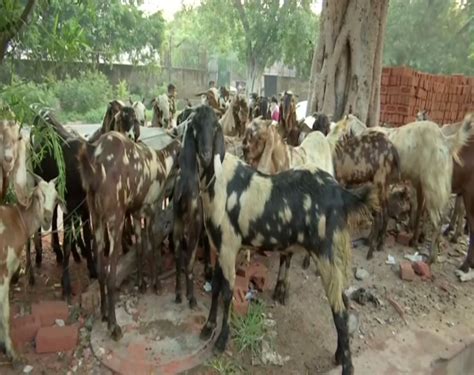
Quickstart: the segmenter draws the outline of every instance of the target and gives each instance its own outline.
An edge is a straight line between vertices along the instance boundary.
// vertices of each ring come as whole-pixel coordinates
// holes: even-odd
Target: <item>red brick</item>
[[[415,274],[410,261],[405,261],[405,260],[400,262],[400,278],[405,281],[413,281],[415,278]]]
[[[56,319],[61,319],[65,321],[68,319],[69,313],[68,307],[66,302],[62,301],[46,301],[38,303],[32,305],[32,314],[38,317],[41,323],[42,327],[50,326],[54,324]]]
[[[249,272],[250,276],[250,280],[254,283],[257,290],[259,291],[263,291],[266,287],[268,284],[268,270],[266,266],[261,263],[257,262],[251,265]]]
[[[248,311],[248,302],[245,297],[246,296],[246,292],[245,292],[241,289],[236,288],[234,291],[233,307],[234,311],[237,315],[246,315]]]
[[[422,261],[419,261],[412,264],[413,269],[416,274],[421,276],[423,280],[424,279],[431,279],[432,277],[430,266],[426,263]]]
[[[240,289],[245,291],[246,294],[249,288],[248,287],[248,285],[249,280],[247,277],[237,276],[236,275],[234,287],[236,289]]]
[[[40,328],[36,336],[36,353],[46,353],[63,352],[71,350],[77,346],[79,329],[77,325],[76,325],[61,327],[56,326],[48,327],[44,327]]]
[[[27,315],[12,319],[11,324],[11,337],[14,343],[17,348],[22,346],[27,343],[33,341],[37,333],[41,326],[39,318],[34,315]]]
[[[405,232],[400,232],[397,236],[397,242],[404,246],[409,246],[409,242],[411,238],[409,234]]]

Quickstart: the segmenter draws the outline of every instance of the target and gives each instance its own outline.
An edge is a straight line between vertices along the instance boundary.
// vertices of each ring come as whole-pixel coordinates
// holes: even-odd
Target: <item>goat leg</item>
[[[89,217],[89,213],[87,209],[81,211],[82,231],[84,240],[84,244],[83,255],[86,259],[90,278],[95,279],[99,276],[98,275],[96,265],[96,259],[94,259],[93,253],[91,245],[91,238],[92,238],[90,222]]]
[[[201,240],[202,246],[204,250],[204,272],[205,280],[209,282],[212,282],[213,275],[213,271],[211,259],[211,250],[208,236],[207,235],[205,227],[204,228],[204,224],[201,231]]]
[[[409,244],[412,247],[416,246],[418,243],[420,236],[420,226],[423,212],[424,208],[424,200],[422,191],[422,187],[419,183],[416,189],[417,202],[417,206],[416,215],[413,237],[410,239]]]
[[[212,296],[211,305],[208,318],[200,333],[200,338],[203,340],[208,340],[211,336],[217,324],[218,301],[220,293],[223,283],[223,276],[222,269],[219,263],[219,259],[217,257],[215,268],[213,273],[212,286]]]
[[[63,263],[63,254],[60,243],[59,238],[59,234],[57,229],[58,211],[58,206],[56,206],[53,212],[52,225],[52,244],[53,250],[56,256],[56,261],[58,265]],[[38,259],[38,249],[41,248],[41,229],[39,229],[39,233],[38,242],[37,246],[35,243],[36,251],[36,263],[37,265],[41,264],[41,255]]]
[[[175,218],[174,226],[172,236],[174,238],[173,243],[175,262],[176,273],[175,296],[175,303],[179,304],[182,302],[181,291],[181,279],[182,261],[182,257],[183,247],[182,240],[184,240],[181,222],[178,223],[178,219]],[[171,243],[170,248],[171,250]]]
[[[196,307],[197,303],[196,299],[194,295],[194,277],[193,272],[196,253],[198,245],[200,232],[202,227],[201,223],[195,223],[192,228],[189,232],[188,237],[188,245],[186,255],[186,262],[185,266],[186,278],[186,286],[187,298],[189,302],[189,307],[192,309]]]
[[[144,250],[143,246],[145,242],[142,236],[141,218],[133,218],[134,231],[136,235],[136,241],[137,263],[137,285],[141,293],[144,293],[146,290],[146,285],[144,280],[143,269],[143,256]]]
[[[72,291],[69,270],[69,262],[73,237],[72,229],[73,225],[72,218],[70,217],[66,217],[64,223],[64,246],[63,269],[62,281],[63,293],[63,297],[67,299],[68,302],[70,302]]]
[[[26,272],[28,276],[29,285],[34,286],[35,282],[34,270],[31,263],[31,241],[30,238],[27,242],[26,247]]]
[[[35,257],[35,263],[37,267],[40,267],[42,262],[42,249],[41,232],[41,228],[40,228],[34,233],[34,237]],[[62,257],[61,259],[62,262]],[[62,256],[62,252],[61,255]]]

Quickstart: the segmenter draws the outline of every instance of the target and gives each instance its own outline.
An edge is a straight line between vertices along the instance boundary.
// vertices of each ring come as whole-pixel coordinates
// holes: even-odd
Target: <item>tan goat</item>
[[[3,201],[6,195],[9,186],[12,182],[19,202],[25,203],[27,199],[27,182],[26,159],[26,154],[27,142],[22,137],[20,130],[19,124],[15,121],[11,119],[0,119],[0,165],[0,201]]]
[[[45,229],[49,228],[52,221],[53,211],[57,203],[57,194],[55,186],[55,180],[47,182],[40,179],[34,190],[28,206],[14,205],[0,206],[0,304],[2,308],[0,312],[0,342],[4,343],[7,355],[15,362],[18,358],[10,334],[10,321],[9,290],[10,282],[12,275],[16,272],[20,262],[21,254],[27,241],[41,226]]]

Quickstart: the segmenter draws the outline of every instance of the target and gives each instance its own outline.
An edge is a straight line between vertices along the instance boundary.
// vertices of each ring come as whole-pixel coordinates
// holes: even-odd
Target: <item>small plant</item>
[[[255,302],[250,304],[248,314],[242,317],[233,314],[232,323],[234,341],[240,353],[247,349],[255,357],[259,356],[261,352],[261,344],[266,332],[265,323],[265,316],[264,312],[265,308],[263,302]]]
[[[243,369],[230,359],[223,356],[215,358],[207,362],[206,366],[214,370],[217,374],[222,375],[228,375],[241,374],[243,373]]]

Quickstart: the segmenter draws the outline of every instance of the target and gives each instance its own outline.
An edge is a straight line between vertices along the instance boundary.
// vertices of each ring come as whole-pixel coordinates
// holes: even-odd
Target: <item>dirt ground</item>
[[[443,239],[441,245],[441,262],[432,266],[433,280],[423,281],[418,277],[413,282],[401,281],[398,266],[385,264],[388,254],[394,256],[398,264],[405,254],[413,254],[415,250],[398,244],[389,236],[384,252],[375,253],[375,258],[369,261],[365,259],[367,248],[360,244],[353,249],[353,268],[362,267],[370,274],[363,282],[352,278],[352,286],[356,288],[363,287],[370,291],[380,299],[382,306],[376,306],[370,302],[363,306],[353,301],[351,312],[359,317],[359,327],[351,341],[353,358],[367,349],[376,348],[398,332],[408,326],[431,327],[436,330],[440,326],[454,327],[462,323],[467,323],[473,333],[472,310],[473,305],[472,282],[460,283],[453,272],[462,261],[467,240],[464,236],[456,246]],[[298,254],[293,257],[291,270],[289,302],[285,307],[274,303],[270,297],[275,284],[279,257],[275,254],[262,259],[269,266],[270,289],[258,296],[266,302],[268,312],[276,322],[277,335],[274,347],[278,353],[290,357],[283,367],[273,366],[253,366],[250,356],[245,353],[239,355],[231,341],[226,355],[242,367],[243,373],[264,374],[308,374],[323,373],[334,368],[333,357],[336,347],[336,333],[326,298],[313,263],[307,271],[301,268],[303,254]],[[92,354],[89,343],[88,317],[83,320],[84,326],[80,331],[80,343],[74,352],[67,353],[36,355],[32,347],[24,348],[25,363],[34,367],[30,374],[111,374]],[[22,277],[17,285],[13,286],[12,300],[12,314],[22,314],[29,311],[32,302],[43,300],[61,298],[60,271],[50,250],[45,250],[43,266],[36,270],[37,282],[33,287],[27,286],[26,278]],[[85,263],[75,264],[71,259],[71,272],[76,295],[71,310],[78,309],[78,294],[89,284]],[[0,374],[21,374],[24,368],[12,369],[5,357],[0,355]],[[213,372],[206,365],[190,370],[188,374],[208,374]],[[403,319],[388,300],[388,297],[400,305],[405,312]],[[200,279],[198,289],[209,302],[209,296],[203,293]],[[202,266],[198,265],[195,274],[201,274]]]

